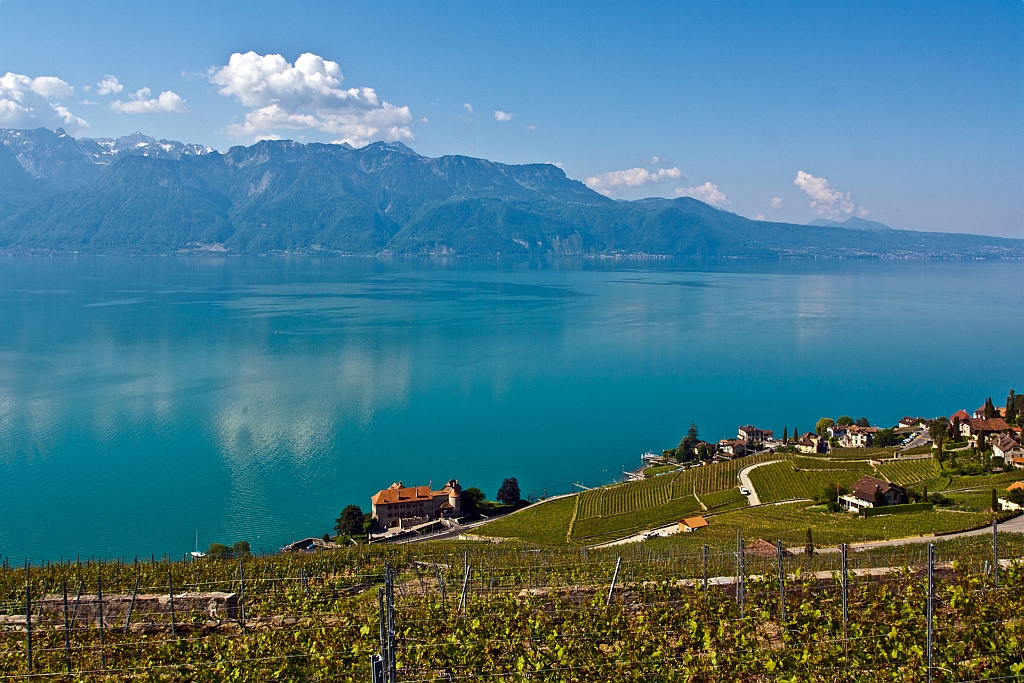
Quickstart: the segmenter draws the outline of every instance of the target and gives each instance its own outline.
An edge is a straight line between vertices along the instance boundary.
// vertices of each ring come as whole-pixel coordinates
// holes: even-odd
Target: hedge
[[[918,503],[894,505],[867,508],[861,509],[861,516],[865,518],[882,515],[909,513],[932,510],[935,507],[933,503],[923,503]]]

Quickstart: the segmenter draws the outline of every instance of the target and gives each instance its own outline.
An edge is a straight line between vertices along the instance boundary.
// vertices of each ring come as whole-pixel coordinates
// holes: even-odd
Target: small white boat
[[[645,462],[651,462],[660,460],[664,457],[662,455],[651,452],[647,452],[641,455],[641,460]]]

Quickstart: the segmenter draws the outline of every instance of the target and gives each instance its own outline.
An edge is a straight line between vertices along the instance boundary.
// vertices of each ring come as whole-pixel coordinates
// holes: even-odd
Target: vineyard
[[[940,470],[937,462],[932,458],[925,459],[901,460],[884,462],[878,468],[879,476],[902,486],[915,486],[930,480],[934,479],[940,475]]]
[[[802,499],[813,499],[820,494],[827,485],[849,485],[866,474],[872,474],[872,469],[868,466],[864,469],[820,469],[810,470],[796,469],[789,460],[759,467],[750,472],[749,477],[762,503]]]
[[[933,681],[939,683],[1018,678],[1022,668],[1024,577],[1020,564],[1024,543],[1019,535],[1002,535],[998,564],[989,537],[935,543],[931,597],[929,602],[928,551],[924,546],[849,553],[844,574],[840,552],[749,554],[733,538],[696,549],[635,546],[611,551],[465,543],[359,547],[322,553],[249,558],[239,561],[62,563],[0,571],[0,680],[266,681],[369,681],[371,656],[390,647],[395,681],[460,681],[484,677],[513,681]],[[378,592],[385,580],[385,565],[392,568],[393,611],[379,604]],[[385,612],[393,613],[394,633],[380,629]]]

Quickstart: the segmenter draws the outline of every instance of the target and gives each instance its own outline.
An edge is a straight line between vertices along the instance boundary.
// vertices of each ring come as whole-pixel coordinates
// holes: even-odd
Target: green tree
[[[344,508],[339,517],[336,521],[335,528],[339,535],[355,535],[363,533],[364,525],[364,515],[360,507],[356,505],[349,505]]]
[[[807,528],[806,532],[805,543],[805,555],[809,558],[814,555],[814,547],[811,528]]]
[[[869,422],[866,417],[860,417],[855,421],[856,426],[866,428],[871,426]]]
[[[929,434],[937,449],[937,457],[941,463],[943,456],[943,443],[947,437],[948,421],[946,417],[940,417],[933,421],[929,428]]]
[[[1001,511],[1001,507],[998,501],[997,492],[996,488],[992,488],[991,493],[991,509],[993,513],[997,513]]]
[[[997,416],[997,412],[992,401],[991,397],[988,397],[985,402],[984,407],[984,415],[985,419],[991,419]]]
[[[1005,415],[1005,419],[1008,424],[1013,424],[1017,419],[1017,403],[1015,393],[1013,389],[1011,389],[1006,402]]]
[[[686,435],[680,443],[677,449],[677,456],[680,461],[688,461],[694,458],[695,449],[699,441],[699,433],[697,425],[691,422]]]
[[[1007,501],[1024,506],[1024,489],[1017,488],[1007,494]]]
[[[886,429],[882,429],[875,433],[872,440],[874,446],[881,447],[892,447],[898,445],[899,440],[893,428],[887,428]]]
[[[784,426],[783,434],[782,437],[782,441],[784,445],[788,445],[789,439],[788,440],[788,435],[787,426]]]
[[[885,505],[885,499],[883,494],[880,488],[876,488],[873,499],[873,503],[874,507],[881,507]]]
[[[706,460],[708,457],[708,449],[706,443],[700,443],[698,447],[698,452],[697,450],[698,457],[702,460]]]
[[[241,540],[232,545],[232,553],[234,557],[245,557],[251,555],[251,550],[249,542],[245,540]]]
[[[928,501],[928,493],[927,484],[923,485],[922,497],[922,501],[927,503]]]
[[[849,426],[854,425],[854,421],[851,417],[847,415],[843,415],[838,418],[836,422],[839,426]]]
[[[463,490],[461,496],[461,513],[467,515],[473,515],[480,512],[480,505],[486,498],[484,492],[480,489],[476,487],[470,487]]]
[[[206,552],[207,556],[217,559],[225,559],[231,557],[231,549],[229,546],[215,542],[214,542],[209,544]]]
[[[521,501],[521,494],[517,479],[513,477],[504,479],[497,493],[496,497],[499,502],[508,505],[512,505]]]
[[[823,436],[827,434],[827,429],[835,424],[834,420],[830,418],[825,417],[817,420],[815,431],[819,436]]]

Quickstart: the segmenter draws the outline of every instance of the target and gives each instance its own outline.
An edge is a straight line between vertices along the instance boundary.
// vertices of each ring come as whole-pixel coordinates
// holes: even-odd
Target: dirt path
[[[768,461],[755,464],[744,468],[739,471],[738,477],[742,486],[748,489],[750,493],[747,497],[749,507],[761,505],[757,492],[749,478],[749,473],[756,468],[766,465],[782,462],[782,460]]]

